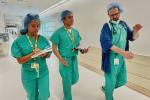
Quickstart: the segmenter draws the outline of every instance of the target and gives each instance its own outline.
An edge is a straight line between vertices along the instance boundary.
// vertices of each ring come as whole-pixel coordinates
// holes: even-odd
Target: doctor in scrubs
[[[139,30],[143,27],[139,24],[136,24],[133,28],[133,30],[132,31],[126,23],[126,22],[119,19],[122,12],[123,11],[121,6],[120,5],[120,4],[115,2],[108,5],[108,9],[107,10],[109,18],[110,18],[109,22],[105,23],[103,26],[102,31],[101,29],[100,41],[102,49],[102,70],[104,71],[105,75],[105,86],[102,87],[102,89],[105,94],[105,96],[106,100],[114,100],[113,95],[114,89],[116,89],[126,84],[127,82],[127,74],[126,69],[125,58],[130,59],[132,59],[134,56],[135,55],[131,52],[129,52],[129,41],[133,41],[138,38],[139,34],[138,35]]]
[[[66,10],[61,13],[61,19],[64,25],[54,32],[50,39],[52,43],[52,46],[54,54],[56,55],[59,60],[59,71],[62,78],[62,82],[63,88],[64,97],[63,100],[72,100],[72,96],[71,89],[72,85],[76,84],[77,83],[79,79],[78,66],[78,58],[77,60],[78,50],[75,49],[80,45],[80,42],[81,38],[79,33],[78,30],[72,27],[74,21],[73,17],[73,13],[70,11]],[[88,49],[83,49],[83,52],[81,53],[87,53]]]
[[[36,58],[32,58],[32,56],[41,52],[41,50],[45,49],[50,47],[50,45],[46,38],[40,35],[38,35],[38,33],[40,26],[40,22],[39,15],[29,14],[28,13],[25,17],[23,26],[24,26],[22,30],[20,31],[21,35],[15,40],[14,41],[11,47],[11,52],[13,57],[17,59],[18,63],[22,65],[21,69],[21,73],[22,83],[25,90],[26,91],[28,100],[48,100],[49,95],[50,97],[49,86],[49,74],[48,67],[46,62],[46,58],[50,57],[50,54],[52,53],[46,53]]]

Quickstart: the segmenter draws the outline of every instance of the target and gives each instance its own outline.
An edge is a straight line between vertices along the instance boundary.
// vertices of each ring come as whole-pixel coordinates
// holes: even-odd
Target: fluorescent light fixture
[[[5,4],[7,4],[7,2],[3,0],[1,1],[0,2],[0,3]]]
[[[38,14],[40,15],[44,14],[46,12],[59,6],[71,0],[61,0],[61,1],[53,5],[47,9]]]
[[[15,0],[21,2],[25,0]]]

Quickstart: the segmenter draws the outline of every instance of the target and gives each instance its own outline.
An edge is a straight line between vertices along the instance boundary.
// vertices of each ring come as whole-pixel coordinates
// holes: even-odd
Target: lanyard
[[[110,22],[111,27],[111,31],[113,35],[116,34],[117,34],[117,32],[115,28],[113,23]],[[121,36],[121,32],[119,35],[119,39],[115,41],[114,45],[115,44],[118,44],[120,40]],[[115,57],[119,55],[118,53],[115,53]],[[120,28],[120,30],[121,30],[121,29]]]
[[[26,36],[29,42],[32,49],[35,50],[33,49],[37,48],[38,42],[38,35],[35,40],[35,45],[33,45],[31,41],[29,36],[26,34]]]
[[[71,29],[71,34],[68,30],[68,29],[65,28],[65,29],[68,34],[68,35],[72,42],[73,47],[74,46],[74,42],[75,38],[74,40],[74,34],[72,30]]]
[[[31,47],[33,50],[33,52],[36,47],[37,49],[38,41],[38,35],[35,40],[35,45],[33,45],[31,41],[29,36],[26,34],[26,36],[29,42]],[[39,65],[40,64],[36,63],[36,59],[34,57],[33,61],[34,59],[34,63],[32,63],[31,67],[32,65],[32,69],[33,68],[36,70],[37,74],[37,78],[39,78]]]

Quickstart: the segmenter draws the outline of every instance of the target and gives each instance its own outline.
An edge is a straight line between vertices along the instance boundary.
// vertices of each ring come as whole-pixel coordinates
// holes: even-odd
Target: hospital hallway
[[[21,73],[21,66],[17,63],[15,59],[9,56],[5,56],[7,57],[0,58],[0,100],[26,100],[26,94],[22,87],[21,78],[20,71]],[[73,85],[73,90],[72,92],[73,96],[73,100],[105,100],[103,92],[100,89],[101,85],[102,86],[104,79],[103,77],[99,75],[92,71],[91,71],[80,65],[79,66],[80,78],[78,83],[74,86]],[[62,88],[61,79],[59,74],[58,69],[57,61],[54,55],[51,55],[53,56],[49,59],[47,61],[50,73],[50,87],[51,95],[49,100],[62,100],[63,95]],[[125,86],[120,88],[114,93],[115,100],[150,100],[150,98],[129,88]]]
[[[73,72],[77,71],[76,65],[78,60],[79,70],[79,80],[76,84],[72,86],[72,100],[106,100],[105,95],[102,90],[102,87],[105,83],[105,77],[109,84],[105,87],[110,87],[107,92],[112,92],[114,86],[116,87],[122,85],[127,80],[127,84],[115,90],[113,96],[115,100],[150,100],[150,22],[148,21],[150,17],[149,8],[150,0],[0,0],[0,100],[27,100],[28,98],[47,98],[49,92],[46,83],[48,83],[48,78],[44,78],[35,85],[36,84],[30,84],[26,81],[37,77],[35,71],[40,71],[40,75],[44,75],[48,70],[44,70],[46,63],[47,63],[49,71],[49,84],[50,96],[49,100],[63,100],[63,92],[67,93],[71,94],[66,84],[70,84],[70,77],[65,78],[68,73],[64,67],[67,62],[70,68],[74,68]],[[60,62],[61,72],[65,73],[64,78],[64,83],[66,86],[63,91],[62,80],[59,71],[59,61],[54,54],[58,51],[61,64]],[[35,92],[30,92],[36,88],[31,86],[38,86],[39,86],[36,90],[37,95],[41,91],[41,95],[36,96]],[[106,75],[102,68],[108,71],[110,70],[112,73]],[[51,56],[45,63],[45,57],[48,57],[51,52]],[[25,79],[21,80],[21,68],[23,72],[22,75]],[[27,97],[27,92],[24,88],[28,88],[29,97]],[[64,98],[71,98],[71,95],[68,95]],[[19,64],[16,59],[14,59],[18,57]],[[23,70],[21,63],[24,65]],[[111,98],[111,96],[107,96],[107,98]],[[79,58],[76,59],[76,54]],[[67,83],[65,80],[68,78]],[[73,77],[77,79],[77,76]],[[22,83],[24,81],[24,87]],[[38,69],[39,67],[43,69]],[[43,86],[41,89],[40,86]]]

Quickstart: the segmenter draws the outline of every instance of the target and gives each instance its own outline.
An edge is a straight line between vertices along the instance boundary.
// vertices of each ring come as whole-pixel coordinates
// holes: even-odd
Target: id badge
[[[39,64],[37,63],[32,63],[31,66],[32,69],[38,69],[39,68]]]
[[[119,59],[118,58],[114,58],[114,65],[119,65]]]

